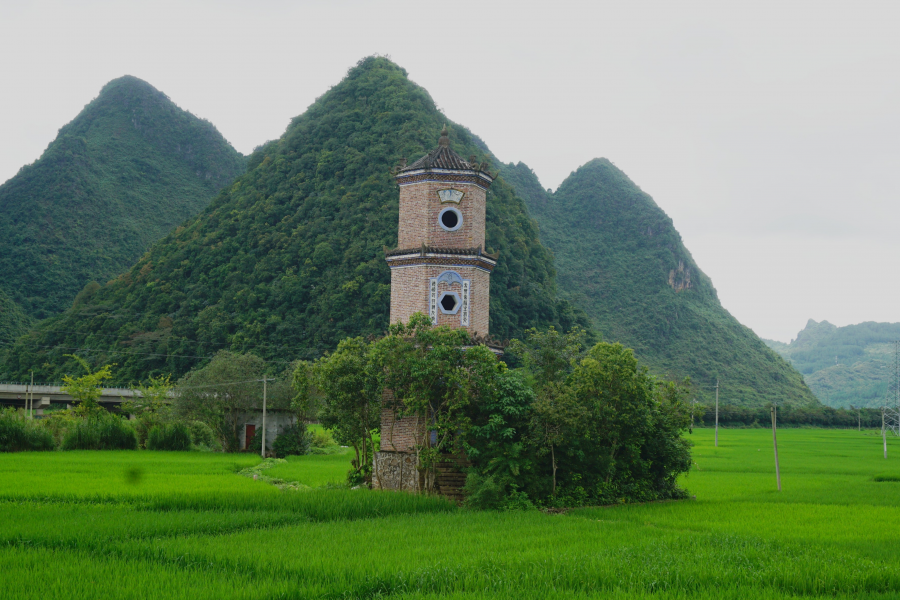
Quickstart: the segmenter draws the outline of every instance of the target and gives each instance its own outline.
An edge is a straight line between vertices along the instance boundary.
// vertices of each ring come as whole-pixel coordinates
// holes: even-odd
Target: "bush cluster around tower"
[[[467,457],[465,503],[474,508],[566,507],[682,498],[687,496],[675,480],[691,466],[690,443],[681,436],[690,427],[690,410],[685,400],[688,386],[657,380],[638,364],[630,348],[602,342],[586,349],[584,332],[577,329],[565,334],[553,329],[527,331],[524,341],[514,340],[506,350],[523,366],[512,370],[487,346],[475,343],[464,330],[433,325],[429,317],[417,312],[408,323],[393,324],[385,336],[377,339],[349,338],[319,360],[298,365],[294,379],[297,409],[317,411],[339,441],[356,449],[351,481],[379,476],[371,473],[382,409],[394,412],[394,423],[411,416],[422,420],[415,434],[414,455],[425,493],[437,491],[437,466],[446,455]]]

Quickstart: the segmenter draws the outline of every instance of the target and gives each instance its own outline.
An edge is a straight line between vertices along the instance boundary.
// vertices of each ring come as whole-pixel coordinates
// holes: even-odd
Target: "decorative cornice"
[[[472,267],[490,273],[495,268],[496,263],[483,257],[471,256],[462,256],[440,255],[428,254],[424,256],[414,255],[387,257],[388,266],[392,269],[420,266],[465,267]]]
[[[473,248],[456,248],[434,247],[427,246],[423,244],[421,247],[408,249],[399,249],[389,250],[386,246],[384,250],[386,257],[390,257],[408,255],[417,255],[421,256],[432,255],[455,255],[483,257],[495,263],[499,258],[499,253],[493,254],[483,251],[481,246]]]
[[[488,174],[478,171],[455,171],[436,169],[427,169],[401,173],[402,174],[396,176],[397,183],[402,186],[429,181],[444,183],[470,183],[487,190],[490,186],[493,180]]]

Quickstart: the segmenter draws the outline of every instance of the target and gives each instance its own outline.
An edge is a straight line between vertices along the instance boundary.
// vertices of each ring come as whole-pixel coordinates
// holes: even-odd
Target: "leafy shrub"
[[[186,451],[191,449],[191,435],[188,426],[180,422],[156,425],[149,430],[147,441],[147,450],[153,450],[176,451]]]
[[[40,426],[39,422],[27,419],[12,409],[6,410],[0,409],[0,452],[51,450],[55,448],[53,436],[49,431]]]
[[[310,436],[305,424],[301,421],[284,429],[276,438],[273,444],[273,450],[278,458],[283,458],[289,455],[301,455],[309,453],[310,445]]]
[[[131,424],[136,429],[140,448],[146,448],[150,430],[157,425],[162,425],[170,420],[171,407],[169,397],[172,391],[173,387],[169,376],[150,377],[148,384],[139,386],[135,389],[136,393],[130,401],[123,403],[120,407],[121,411],[132,416]]]
[[[517,486],[508,479],[496,474],[486,476],[473,469],[467,475],[463,490],[466,497],[465,506],[469,508],[478,509],[525,510],[536,508],[526,492],[518,490]]]
[[[309,453],[319,455],[332,455],[341,452],[341,448],[334,439],[330,431],[321,427],[317,427],[308,431],[310,442]]]
[[[122,418],[104,411],[74,423],[66,432],[61,446],[62,450],[136,450],[138,446],[137,436],[133,428]]]
[[[323,449],[337,445],[330,432],[324,429],[319,428],[310,432],[310,446],[315,449]]]
[[[690,426],[690,407],[684,402],[686,387],[655,379],[637,362],[632,351],[618,344],[597,343],[580,359],[579,340],[571,334],[561,335],[551,329],[547,332],[530,332],[527,342],[515,342],[509,347],[520,354],[527,378],[513,372],[500,370],[489,394],[484,394],[470,412],[471,424],[464,439],[471,466],[464,489],[469,507],[511,509],[538,506],[569,507],[686,498],[686,492],[678,486],[677,477],[690,469],[690,442],[681,436]]]
[[[356,468],[356,461],[352,461],[354,464],[354,468],[348,471],[347,480],[349,486],[354,487],[364,485],[368,485],[371,481],[372,464],[368,463],[364,464],[361,468]]]
[[[198,447],[203,447],[211,449],[221,449],[221,445],[216,438],[215,433],[209,425],[202,421],[191,421],[188,425],[192,443]]]
[[[467,475],[463,490],[466,497],[465,504],[467,507],[477,509],[487,509],[496,508],[501,505],[506,494],[505,486],[493,476],[485,476],[477,471],[472,469]]]
[[[48,415],[46,411],[44,417],[41,421],[41,426],[51,434],[56,446],[60,448],[68,430],[79,421],[73,414],[71,410],[56,410]]]

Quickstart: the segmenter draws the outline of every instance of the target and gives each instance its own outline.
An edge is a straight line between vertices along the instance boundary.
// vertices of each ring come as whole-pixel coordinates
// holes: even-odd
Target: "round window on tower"
[[[446,231],[456,231],[462,226],[463,220],[461,212],[457,209],[453,207],[445,207],[439,214],[438,222],[442,229]]]
[[[452,315],[457,314],[461,306],[461,302],[458,294],[454,292],[443,292],[440,296],[438,303],[441,311],[444,314],[450,314]]]

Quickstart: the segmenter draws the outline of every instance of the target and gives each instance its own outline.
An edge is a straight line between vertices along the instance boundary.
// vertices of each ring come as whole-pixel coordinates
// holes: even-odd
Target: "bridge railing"
[[[65,382],[37,382],[32,383],[27,381],[26,382],[10,381],[0,381],[0,385],[8,385],[29,386],[33,385],[36,387],[42,386],[49,387],[61,387],[65,385]],[[133,386],[122,384],[114,384],[116,385],[104,386],[103,389],[117,389],[132,390],[136,388]]]

